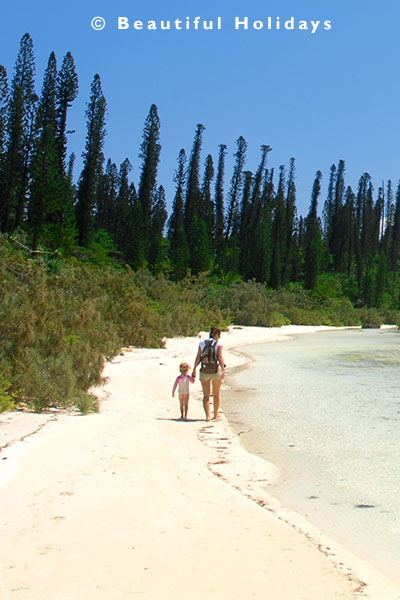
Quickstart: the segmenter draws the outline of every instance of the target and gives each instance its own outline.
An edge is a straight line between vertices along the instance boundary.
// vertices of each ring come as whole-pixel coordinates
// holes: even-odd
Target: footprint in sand
[[[39,554],[44,555],[51,551],[52,551],[53,548],[48,546],[44,547],[38,548],[37,549],[39,553]]]

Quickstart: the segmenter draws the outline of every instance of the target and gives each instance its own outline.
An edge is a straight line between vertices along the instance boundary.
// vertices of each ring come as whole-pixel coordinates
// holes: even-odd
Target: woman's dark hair
[[[210,337],[214,337],[215,334],[217,334],[221,335],[221,331],[220,329],[216,327],[212,327],[210,333]]]

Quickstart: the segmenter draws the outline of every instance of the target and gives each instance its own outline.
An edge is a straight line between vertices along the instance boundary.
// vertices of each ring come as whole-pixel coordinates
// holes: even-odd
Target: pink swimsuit
[[[189,383],[194,383],[195,379],[191,375],[185,374],[187,375],[180,374],[176,379],[174,383],[172,391],[172,396],[174,393],[179,384],[178,393],[181,394],[189,394]]]

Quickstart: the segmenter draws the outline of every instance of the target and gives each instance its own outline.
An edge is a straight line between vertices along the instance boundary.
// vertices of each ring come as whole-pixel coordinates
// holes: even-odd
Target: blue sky
[[[380,2],[343,0],[321,2],[313,1],[238,1],[149,0],[145,3],[70,0],[67,4],[44,0],[39,3],[21,0],[3,7],[0,25],[0,60],[11,78],[21,36],[28,31],[33,38],[37,68],[37,92],[41,89],[43,73],[50,53],[54,49],[59,65],[68,50],[74,57],[79,78],[79,95],[69,114],[68,128],[77,131],[70,138],[69,150],[77,154],[75,176],[79,174],[86,132],[85,110],[93,74],[100,73],[108,108],[105,156],[119,164],[128,156],[133,165],[131,178],[137,183],[140,172],[139,150],[144,122],[152,103],[157,104],[161,123],[161,159],[158,182],[166,187],[168,204],[172,202],[174,190],[172,179],[180,147],[190,153],[196,125],[204,124],[203,161],[210,152],[217,161],[219,143],[228,146],[225,189],[229,186],[236,140],[241,134],[248,142],[247,169],[257,169],[262,144],[270,145],[269,167],[288,166],[292,155],[296,160],[297,207],[300,214],[307,214],[314,175],[318,169],[324,173],[320,209],[325,199],[330,166],[343,158],[346,163],[346,183],[356,189],[360,175],[367,170],[372,176],[376,191],[382,180],[392,179],[396,186],[400,175],[400,116],[399,37],[400,5],[393,0]],[[134,21],[185,21],[190,17],[191,29],[164,31],[133,28]],[[321,22],[315,33],[297,28],[300,21]],[[203,20],[216,22],[220,15],[223,28],[205,31],[201,26]],[[92,19],[98,16],[105,18],[105,28],[96,32],[91,26]],[[235,30],[235,17],[249,19],[249,29]],[[120,31],[116,25],[120,16],[128,17],[131,28]],[[267,18],[280,19],[281,29],[267,30]],[[287,30],[283,24],[293,17],[295,29]],[[193,19],[201,16],[200,30],[194,30]],[[264,23],[264,28],[253,29],[252,22]],[[323,30],[323,21],[331,21],[331,29]]]

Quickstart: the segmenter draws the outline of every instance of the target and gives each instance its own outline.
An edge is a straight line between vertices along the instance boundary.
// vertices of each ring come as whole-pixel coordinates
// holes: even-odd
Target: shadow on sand
[[[157,417],[157,420],[171,421],[180,422],[187,422],[185,423],[192,422],[202,422],[206,420],[204,419],[194,419],[188,418],[185,420],[181,418],[167,418]]]

